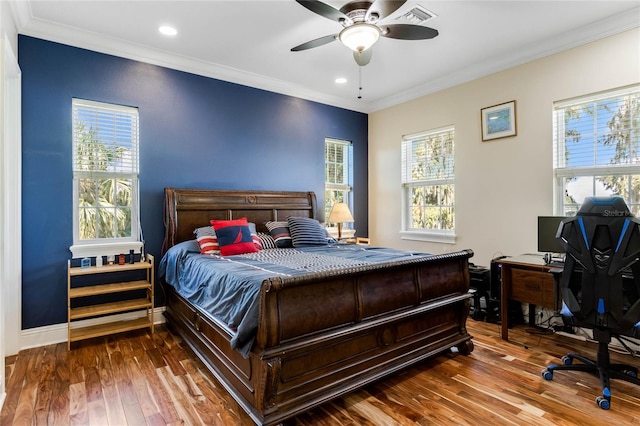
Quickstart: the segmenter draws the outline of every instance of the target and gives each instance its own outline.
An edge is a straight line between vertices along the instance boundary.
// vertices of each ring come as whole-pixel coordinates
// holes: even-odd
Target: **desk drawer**
[[[511,298],[518,301],[552,308],[554,307],[553,292],[553,275],[547,272],[534,271],[517,269],[512,269],[512,279]]]

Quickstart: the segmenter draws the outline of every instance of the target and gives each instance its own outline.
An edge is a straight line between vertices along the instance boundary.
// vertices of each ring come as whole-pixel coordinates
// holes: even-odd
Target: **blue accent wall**
[[[72,138],[71,109],[73,97],[140,108],[140,173],[141,219],[147,250],[159,260],[164,230],[162,219],[163,190],[166,186],[200,188],[314,191],[317,196],[322,220],[324,204],[324,138],[329,137],[352,141],[354,149],[354,187],[355,219],[359,235],[368,235],[367,198],[368,118],[365,114],[288,96],[25,36],[19,36],[19,62],[22,72],[22,258],[22,329],[64,323],[67,319],[66,264],[71,255],[69,248],[73,244],[72,221]],[[156,306],[163,305],[162,292],[156,290]]]

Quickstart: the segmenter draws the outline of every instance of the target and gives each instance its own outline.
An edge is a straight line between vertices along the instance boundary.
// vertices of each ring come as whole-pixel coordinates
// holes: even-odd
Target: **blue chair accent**
[[[573,316],[573,314],[568,307],[563,301],[560,313],[562,316],[571,317]]]
[[[561,365],[550,365],[542,371],[542,377],[551,381],[554,371],[563,370],[585,371],[600,376],[602,395],[596,398],[596,403],[603,409],[609,409],[611,405],[610,379],[619,379],[639,385],[638,368],[632,365],[611,363],[608,346],[612,338],[616,338],[627,349],[632,352],[626,344],[628,337],[640,337],[640,220],[633,217],[623,199],[619,197],[591,197],[586,199],[575,217],[565,219],[560,225],[556,236],[566,252],[565,264],[560,279],[560,290],[562,297],[562,307],[560,312],[572,325],[592,329],[594,339],[598,342],[597,359],[593,360],[577,354],[570,353],[563,357]],[[574,359],[581,362],[574,365]]]

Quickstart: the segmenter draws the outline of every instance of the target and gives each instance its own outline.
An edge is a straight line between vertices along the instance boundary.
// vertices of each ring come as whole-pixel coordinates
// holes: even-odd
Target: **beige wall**
[[[434,253],[443,253],[471,247],[475,252],[473,263],[486,266],[497,254],[512,255],[537,251],[537,216],[553,214],[552,141],[552,105],[554,101],[575,97],[640,82],[640,28],[623,33],[516,67],[409,102],[369,114],[369,233],[373,244]],[[402,135],[441,127],[455,124],[456,192],[456,244],[447,244],[402,240],[399,235],[401,216],[400,149]],[[481,142],[480,109],[512,100],[517,102],[517,136],[488,142]]]

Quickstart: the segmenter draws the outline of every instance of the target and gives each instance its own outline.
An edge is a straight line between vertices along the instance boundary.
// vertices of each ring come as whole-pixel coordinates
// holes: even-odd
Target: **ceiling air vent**
[[[417,5],[403,14],[398,16],[397,20],[401,20],[415,25],[419,25],[437,16],[437,15],[429,11],[423,7],[419,5]]]

